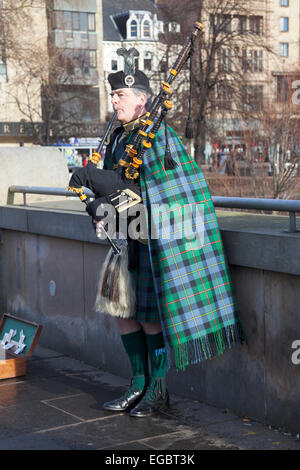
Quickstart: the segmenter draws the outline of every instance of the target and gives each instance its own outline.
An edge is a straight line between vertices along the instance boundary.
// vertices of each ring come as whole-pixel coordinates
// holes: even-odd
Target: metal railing
[[[300,211],[300,200],[283,200],[275,199],[253,198],[223,197],[219,196],[213,196],[212,199],[215,207],[232,208],[236,209],[259,210],[289,212],[289,227],[287,231],[291,233],[297,232],[296,217],[296,213]],[[63,188],[40,187],[32,186],[10,186],[8,190],[10,194],[17,193],[23,193],[23,202],[25,206],[27,205],[26,194],[54,195],[55,196],[77,197],[74,193]],[[96,195],[90,190],[86,188],[85,192],[88,197],[92,198]]]
[[[26,207],[27,203],[26,194],[33,194],[48,195],[61,196],[72,197],[76,198],[77,197],[74,193],[63,188],[48,187],[28,186],[21,186],[16,185],[8,187],[8,193],[23,193],[23,203]],[[86,188],[85,192],[87,196],[92,198],[96,195],[90,190]]]
[[[227,197],[216,196],[212,198],[213,202],[216,207],[231,208],[239,209],[258,210],[272,211],[287,212],[289,213],[289,227],[287,231],[292,233],[297,232],[296,217],[296,213],[300,211],[300,200],[290,200],[259,198],[249,198]]]

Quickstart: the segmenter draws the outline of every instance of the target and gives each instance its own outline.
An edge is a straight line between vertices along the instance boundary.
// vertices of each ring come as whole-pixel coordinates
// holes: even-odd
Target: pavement
[[[184,397],[171,394],[170,408],[161,414],[146,418],[132,418],[125,413],[109,412],[102,409],[102,403],[119,396],[126,388],[128,380],[112,375],[97,368],[54,351],[37,346],[33,356],[27,360],[27,371],[25,376],[0,381],[0,450],[103,450],[107,452],[124,451],[145,451],[150,452],[167,451],[172,454],[177,451],[218,450],[300,450],[300,441],[297,437],[257,422],[246,417],[240,417],[229,410],[221,409]]]

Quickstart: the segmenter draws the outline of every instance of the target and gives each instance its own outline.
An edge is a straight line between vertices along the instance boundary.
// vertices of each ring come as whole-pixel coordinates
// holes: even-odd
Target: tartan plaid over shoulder
[[[229,271],[213,204],[203,172],[190,156],[172,128],[168,127],[168,137],[171,154],[178,167],[166,171],[164,165],[165,143],[165,130],[163,125],[156,135],[152,148],[145,153],[141,172],[141,187],[144,204],[147,210],[149,225],[149,249],[154,282],[162,326],[170,364],[175,363],[177,369],[185,370],[186,366],[220,355],[235,342],[242,342],[245,338],[239,316]]]

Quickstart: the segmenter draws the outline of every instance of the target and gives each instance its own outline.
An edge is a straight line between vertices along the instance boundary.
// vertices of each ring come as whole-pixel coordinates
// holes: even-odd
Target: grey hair
[[[137,97],[141,96],[141,94],[145,94],[146,96],[147,101],[146,102],[146,106],[145,106],[147,111],[150,109],[152,101],[152,94],[150,90],[148,91],[142,89],[136,88],[130,88]]]

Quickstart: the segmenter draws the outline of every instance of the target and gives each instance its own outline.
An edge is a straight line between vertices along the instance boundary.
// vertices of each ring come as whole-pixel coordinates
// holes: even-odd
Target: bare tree
[[[199,161],[203,163],[204,148],[206,139],[210,132],[217,133],[215,128],[224,117],[240,116],[243,111],[243,101],[245,97],[245,76],[253,71],[261,71],[263,51],[267,49],[264,38],[263,29],[263,16],[257,16],[250,3],[243,0],[189,0],[187,10],[185,1],[179,0],[176,4],[171,0],[160,0],[158,5],[163,13],[166,21],[170,23],[175,22],[181,24],[181,37],[169,31],[163,36],[166,43],[182,42],[182,38],[188,34],[195,20],[201,21],[206,28],[201,41],[196,41],[194,49],[193,66],[193,118],[195,153]],[[184,84],[179,101],[187,103],[188,89]],[[186,75],[182,78],[186,82]]]
[[[37,11],[44,6],[44,0],[0,0],[0,37],[2,49],[2,52],[6,59],[9,59],[14,56],[17,51],[30,48],[30,41],[28,41],[28,33],[32,25],[32,11]],[[32,41],[32,35],[31,37],[31,43]]]
[[[262,160],[268,161],[270,166],[272,197],[279,198],[288,199],[292,197],[298,197],[297,190],[298,171],[300,160],[300,134],[299,121],[300,115],[299,108],[300,104],[299,93],[300,86],[299,73],[295,72],[291,72],[285,76],[278,77],[281,83],[278,87],[277,100],[265,98],[263,109],[257,106],[255,111],[252,111],[251,116],[248,120],[257,123],[249,133],[249,124],[247,127],[248,131],[245,135],[245,140],[248,150],[247,160],[252,170],[257,164],[258,158],[257,147],[253,146],[253,142],[261,142]],[[255,183],[255,171],[252,171],[254,178],[253,182]]]
[[[97,89],[90,93],[82,93],[82,86],[88,87],[90,83],[90,71],[89,67],[91,59],[87,50],[62,47],[57,47],[52,33],[53,19],[52,3],[45,0],[6,0],[1,16],[2,20],[3,41],[6,60],[9,64],[11,72],[5,92],[16,105],[23,119],[32,124],[32,130],[35,136],[35,143],[48,145],[60,136],[69,135],[73,128],[79,124],[84,129],[83,122],[83,111],[88,118],[97,116],[99,111]],[[38,24],[39,17],[44,19],[44,28]],[[42,127],[34,125],[36,122],[43,123]],[[15,24],[18,24],[18,34],[16,35]],[[61,24],[62,30],[65,25]]]

